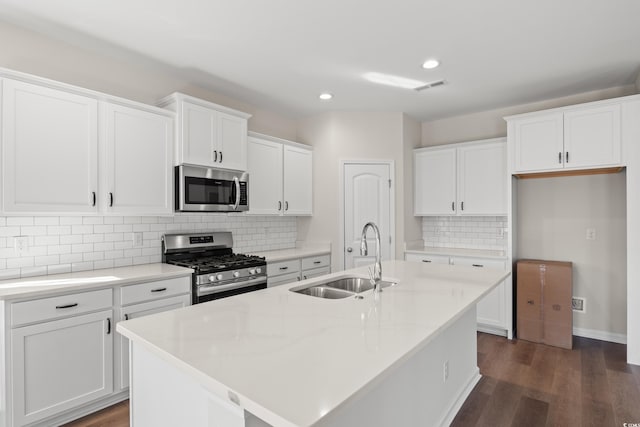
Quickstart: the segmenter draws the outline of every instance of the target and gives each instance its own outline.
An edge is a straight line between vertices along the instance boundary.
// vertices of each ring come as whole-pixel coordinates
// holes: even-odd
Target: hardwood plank
[[[582,403],[582,426],[587,427],[592,427],[615,426],[615,418],[611,404],[606,402],[584,399]]]
[[[607,370],[608,381],[611,392],[611,403],[617,425],[621,426],[625,423],[636,423],[640,422],[640,388],[633,374],[617,370]]]
[[[513,426],[524,427],[536,427],[546,425],[549,404],[539,400],[524,396],[522,396],[520,400],[515,414],[512,423]]]
[[[605,361],[600,342],[592,340],[584,341],[581,350],[582,362],[582,396],[586,401],[601,402],[607,404],[611,403],[609,386],[607,377]]]
[[[481,416],[487,405],[488,400],[490,399],[490,395],[476,390],[481,387],[479,383],[474,389],[474,391],[465,402],[451,424],[451,427],[471,427],[476,425],[476,423]]]
[[[519,386],[506,382],[500,381],[496,386],[494,392],[486,404],[486,407],[479,419],[476,426],[510,426],[514,417],[515,412],[522,394],[522,390]]]

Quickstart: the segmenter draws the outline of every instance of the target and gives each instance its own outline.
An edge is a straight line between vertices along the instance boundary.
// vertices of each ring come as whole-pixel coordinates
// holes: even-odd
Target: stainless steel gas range
[[[166,234],[162,237],[162,262],[190,268],[194,270],[192,277],[192,303],[195,304],[239,294],[267,288],[266,262],[264,257],[253,256],[233,253],[233,241],[231,232],[204,232],[200,233]]]

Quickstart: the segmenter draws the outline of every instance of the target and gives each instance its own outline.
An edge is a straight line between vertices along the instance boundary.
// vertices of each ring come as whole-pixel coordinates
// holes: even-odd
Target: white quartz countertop
[[[135,266],[113,268],[71,273],[32,277],[0,281],[0,300],[44,296],[51,294],[68,291],[79,290],[130,284],[149,281],[168,279],[176,277],[191,276],[192,270],[190,269],[162,263],[154,263]]]
[[[492,258],[499,259],[506,259],[507,257],[503,251],[496,250],[474,249],[459,248],[421,247],[419,248],[407,248],[404,253],[407,253],[441,255],[472,257]]]
[[[300,248],[295,248],[262,252],[254,253],[256,255],[265,257],[267,262],[278,262],[293,259],[309,257],[311,256],[326,255],[332,253],[328,247],[302,247]]]
[[[330,300],[289,292],[290,288],[317,282],[327,278],[351,275],[366,276],[366,267],[276,287],[118,323],[117,330],[137,344],[142,345],[180,370],[190,375],[207,390],[228,401],[229,391],[238,396],[241,407],[274,426],[311,426],[342,404],[357,397],[373,381],[382,377],[420,348],[424,346],[510,274],[502,270],[398,261],[383,262],[383,279],[397,281],[397,285],[386,289],[376,298],[371,290],[363,293],[364,299],[349,298]]]

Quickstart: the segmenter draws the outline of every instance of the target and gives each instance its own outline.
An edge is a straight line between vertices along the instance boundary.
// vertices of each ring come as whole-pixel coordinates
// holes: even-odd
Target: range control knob
[[[217,274],[216,278],[218,279],[216,280],[221,280],[223,279],[223,275],[221,274]]]
[[[236,278],[237,278],[241,275],[240,274],[238,271],[234,271],[233,273],[233,277]]]
[[[210,275],[208,278],[209,281],[211,282],[215,281],[216,278],[215,275]]]
[[[255,269],[257,270],[255,270],[257,274],[259,274],[263,271],[262,270],[259,266],[258,268]]]
[[[256,269],[252,268],[251,267],[248,271],[250,275],[252,275],[256,274]]]

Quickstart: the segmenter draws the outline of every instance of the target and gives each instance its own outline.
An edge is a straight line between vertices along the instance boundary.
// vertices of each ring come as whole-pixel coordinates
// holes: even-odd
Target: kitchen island
[[[507,271],[459,266],[390,261],[383,263],[383,279],[399,283],[376,295],[372,291],[364,292],[361,299],[353,297],[331,300],[291,292],[290,288],[348,275],[367,276],[366,268],[345,271],[298,283],[264,290],[119,323],[116,329],[131,340],[131,420],[133,426],[331,426],[448,425],[470,391],[480,378],[476,358],[476,303],[509,275]]]

